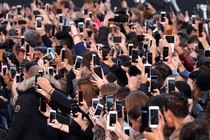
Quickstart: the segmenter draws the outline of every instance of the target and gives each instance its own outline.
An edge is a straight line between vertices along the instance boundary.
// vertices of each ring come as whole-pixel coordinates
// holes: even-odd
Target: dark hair
[[[195,81],[197,77],[198,77],[201,72],[200,70],[196,70],[192,72],[191,72],[188,77],[189,78],[193,80],[194,81]]]
[[[147,101],[146,106],[149,106],[147,107],[152,106],[159,106],[160,110],[163,109],[163,100],[162,96],[154,96],[150,97]]]
[[[141,71],[135,66],[131,65],[129,68],[128,73],[130,76],[136,76],[141,74]]]
[[[60,3],[60,5],[64,5],[64,8],[69,8],[69,1],[67,0],[61,0]]]
[[[157,62],[159,63],[155,63],[154,65],[154,69],[158,70],[161,74],[163,79],[165,80],[168,76],[172,74],[171,70],[169,66],[163,63]]]
[[[27,62],[24,67],[25,67],[26,72],[28,72],[28,71],[32,66],[37,65],[37,63],[32,61],[31,62]]]
[[[120,87],[115,95],[115,98],[123,102],[122,103],[124,106],[125,104],[125,98],[129,95],[130,91],[130,89],[126,87],[121,87],[121,89]]]
[[[133,107],[128,111],[128,115],[130,119],[131,118],[135,120],[137,120],[141,115],[141,106],[139,105],[137,105]]]
[[[188,114],[189,113],[188,110],[189,107],[187,98],[185,98],[183,94],[175,92],[167,94],[165,94],[163,96],[163,106],[165,107],[165,111],[167,111],[169,109],[174,115],[174,116],[179,118],[180,117],[185,118]]]
[[[33,30],[28,30],[24,33],[25,39],[25,41],[30,44],[31,47],[41,46],[43,44],[41,36],[35,31]]]
[[[193,35],[191,36],[190,36],[187,42],[189,44],[196,42],[198,42],[197,35]]]
[[[20,51],[21,52],[25,53],[24,52],[23,48],[22,50],[20,44],[18,43],[17,42],[14,46],[14,50],[16,55],[19,55]]]
[[[201,120],[194,120],[194,121],[186,123],[182,128],[180,132],[180,140],[209,140],[209,136],[208,127],[207,123]]]
[[[82,66],[86,66],[89,70],[90,68],[90,63],[92,59],[92,54],[96,54],[96,64],[99,65],[100,64],[98,55],[97,54],[97,53],[89,51],[86,51],[83,55],[83,57]]]

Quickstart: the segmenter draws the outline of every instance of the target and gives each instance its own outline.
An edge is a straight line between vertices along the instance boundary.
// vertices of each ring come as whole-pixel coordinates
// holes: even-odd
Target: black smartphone
[[[59,14],[59,24],[62,24],[63,26],[63,15],[61,14]]]
[[[109,48],[106,46],[102,48],[102,54],[103,60],[108,60],[107,55],[108,57],[109,52]]]
[[[66,49],[64,48],[62,48],[62,53],[61,51],[62,57],[61,56],[62,60],[60,61],[64,62],[65,57],[66,53]]]
[[[46,112],[46,99],[43,97],[41,97],[40,100],[40,109],[42,112]]]
[[[123,127],[123,130],[126,135],[130,136],[130,128],[128,127]]]
[[[147,60],[149,64],[152,64],[153,60],[152,53],[151,52],[147,52]]]
[[[90,44],[91,46],[91,42],[89,41],[85,41],[87,48],[91,48]]]
[[[193,27],[196,23],[196,16],[194,15],[191,16],[192,23]]]
[[[133,63],[137,63],[138,62],[139,50],[137,49],[132,49],[132,61]]]
[[[106,96],[106,100],[107,110],[110,111],[110,109],[114,104],[114,96],[112,95],[108,95],[110,96]]]
[[[142,42],[144,41],[144,37],[146,36],[142,35],[137,35],[137,41],[141,43]]]
[[[39,76],[40,77],[42,76],[40,74],[36,74],[35,77],[35,86],[36,90],[42,90],[42,88],[37,84],[37,80]]]
[[[5,64],[4,66],[2,66],[3,77],[4,76],[5,76],[6,73],[8,68],[7,67]]]
[[[55,50],[58,55],[60,55],[61,54],[62,46],[56,46],[56,50]]]
[[[11,66],[10,69],[12,76],[12,78],[14,78],[17,70],[17,67],[15,66]]]
[[[151,75],[150,88],[150,92],[154,92],[154,89],[158,89],[158,77],[155,75]]]
[[[54,67],[50,66],[52,67],[48,67],[48,74],[52,76],[54,75]]]
[[[21,79],[20,74],[15,74],[16,78],[16,83],[22,82],[21,81]]]
[[[147,20],[145,24],[146,24],[146,33],[148,33],[149,28],[149,24]]]
[[[80,106],[84,105],[82,104],[83,100],[83,91],[79,91],[79,106]]]
[[[116,107],[118,118],[122,118],[122,102],[120,101],[116,101]]]
[[[56,13],[58,14],[62,14],[62,9],[58,8],[57,10],[56,8]]]
[[[148,107],[142,106],[141,109],[141,132],[147,131],[149,128],[149,112],[147,111],[149,111]]]
[[[96,66],[98,67],[94,67],[94,73],[95,73],[102,79],[103,78],[102,75],[101,66]]]
[[[204,57],[206,58],[210,58],[210,50],[205,50],[204,53]]]
[[[52,122],[55,118],[56,120],[56,111],[54,110],[50,110],[50,122],[52,125]]]
[[[96,54],[92,54],[92,59],[94,68],[96,65]]]
[[[99,116],[103,110],[104,106],[102,104],[98,103],[96,107],[96,109],[94,115],[95,116]]]
[[[121,43],[121,37],[117,36],[114,36],[113,38],[113,42],[116,43]]]
[[[26,55],[29,55],[30,53],[30,45],[28,44],[26,44]]]
[[[21,11],[22,7],[21,5],[17,5],[17,14],[20,15],[21,15]]]
[[[163,47],[163,61],[167,61],[166,57],[168,57],[169,49],[168,47]]]
[[[77,56],[75,63],[75,70],[78,70],[81,66],[83,59],[83,57],[81,56]]]
[[[130,57],[132,54],[133,44],[128,44],[128,51]]]
[[[164,23],[165,22],[166,12],[161,12],[161,23]]]
[[[44,74],[44,70],[39,70],[38,73],[39,73],[42,78]]]
[[[151,72],[151,65],[149,64],[144,64],[144,72],[147,73],[148,78],[150,78]]]
[[[76,113],[78,112],[78,105],[76,104],[72,104],[71,106],[73,117],[77,117]]]
[[[24,47],[25,43],[25,37],[23,36],[21,36],[21,47]]]
[[[143,44],[143,49],[145,53],[148,51],[148,44],[146,43]]]
[[[172,35],[165,35],[165,37],[168,43],[173,43],[171,44],[175,43],[175,37]]]
[[[203,27],[203,23],[199,23],[198,27],[199,37],[202,37]]]

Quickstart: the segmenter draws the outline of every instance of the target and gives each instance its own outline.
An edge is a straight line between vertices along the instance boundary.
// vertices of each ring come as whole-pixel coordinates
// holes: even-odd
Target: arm
[[[44,46],[48,47],[52,47],[52,41],[48,38],[49,37],[45,34],[41,36],[42,38],[42,39]]]

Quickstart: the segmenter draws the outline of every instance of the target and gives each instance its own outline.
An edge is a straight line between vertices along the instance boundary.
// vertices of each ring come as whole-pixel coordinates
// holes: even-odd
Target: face
[[[137,129],[139,129],[139,121],[133,119],[129,117],[129,121],[131,122],[132,126],[132,128]]]
[[[193,84],[193,80],[189,78],[188,78],[187,82],[193,92],[193,87],[194,89]]]
[[[164,107],[164,114],[163,112],[164,116],[164,117],[169,128],[170,126],[170,128],[173,127],[174,127],[174,123],[172,117],[171,111],[169,110],[166,111]]]

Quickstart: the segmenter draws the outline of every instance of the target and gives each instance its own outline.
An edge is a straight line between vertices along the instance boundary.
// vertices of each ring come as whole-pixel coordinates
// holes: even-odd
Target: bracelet
[[[77,35],[79,38],[79,34],[74,35],[72,38],[75,38]]]
[[[61,130],[61,129],[63,126],[63,124],[61,124],[61,126],[59,130]]]
[[[51,88],[50,91],[46,92],[50,95],[51,95],[51,93],[54,89],[55,88]]]

